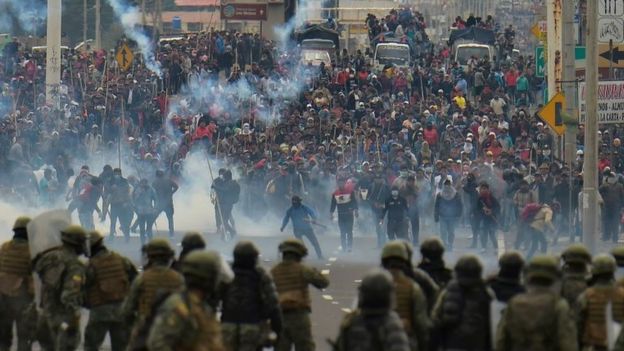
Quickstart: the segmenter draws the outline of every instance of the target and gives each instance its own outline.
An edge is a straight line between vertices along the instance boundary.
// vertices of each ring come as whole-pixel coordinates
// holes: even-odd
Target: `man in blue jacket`
[[[314,211],[309,207],[302,204],[302,199],[296,195],[291,198],[292,206],[287,211],[281,226],[280,231],[283,231],[290,219],[292,220],[293,226],[293,232],[295,237],[302,240],[304,236],[311,242],[319,259],[323,259],[320,245],[311,225],[315,221],[317,217]]]

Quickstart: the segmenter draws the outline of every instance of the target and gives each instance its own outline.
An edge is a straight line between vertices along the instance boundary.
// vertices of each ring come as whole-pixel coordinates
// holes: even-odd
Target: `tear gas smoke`
[[[28,32],[34,32],[43,22],[47,18],[46,7],[43,0],[4,0],[0,2],[0,32],[11,32],[15,30],[14,26],[15,20],[20,28]]]
[[[110,5],[113,9],[115,15],[120,21],[127,37],[136,42],[140,50],[145,66],[159,77],[162,77],[162,73],[160,63],[156,61],[153,44],[148,36],[140,30],[138,26],[140,22],[140,14],[138,8],[126,3],[121,0],[107,0]]]

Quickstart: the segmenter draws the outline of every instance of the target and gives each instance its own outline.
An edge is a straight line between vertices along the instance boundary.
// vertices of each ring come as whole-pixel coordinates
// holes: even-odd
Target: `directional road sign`
[[[609,45],[601,44],[598,48],[598,55],[599,53],[598,62],[598,66],[601,68],[608,68],[611,66],[614,68],[624,68],[624,45],[614,45],[612,55],[609,50]]]
[[[116,60],[119,66],[122,71],[128,71],[129,68],[131,68],[134,60],[134,55],[128,45],[124,43],[118,48],[116,56]]]
[[[536,75],[538,77],[544,77],[546,67],[545,52],[544,47],[538,46],[535,51]],[[583,46],[576,46],[575,49],[575,65],[576,69],[585,69],[586,48]]]
[[[538,115],[544,122],[548,124],[555,133],[560,136],[564,134],[565,130],[564,120],[562,114],[565,108],[565,96],[561,93],[557,93],[538,113]]]

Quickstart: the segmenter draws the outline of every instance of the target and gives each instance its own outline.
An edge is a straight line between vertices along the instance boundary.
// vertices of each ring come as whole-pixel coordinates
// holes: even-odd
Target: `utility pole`
[[[87,32],[88,24],[87,22],[88,0],[83,0],[83,43],[86,43],[87,37]]]
[[[585,147],[583,171],[583,190],[582,209],[583,239],[590,252],[596,253],[596,238],[598,234],[597,227],[597,202],[598,174],[597,154],[598,150],[597,139],[598,124],[597,111],[597,96],[598,74],[597,56],[598,56],[597,44],[598,40],[597,33],[598,1],[587,1],[587,27],[585,28],[586,46],[586,100],[585,137],[584,141]]]
[[[578,118],[577,107],[577,88],[576,79],[575,56],[574,16],[574,1],[563,1],[562,13],[563,27],[562,33],[563,49],[563,63],[562,86],[565,96],[565,111],[567,115],[574,118]],[[572,169],[575,158],[576,144],[576,130],[570,126],[566,126],[565,136],[564,159],[566,163]]]
[[[96,14],[95,23],[96,28],[95,29],[95,48],[97,49],[101,49],[101,16],[101,0],[96,0],[95,10]]]
[[[146,24],[146,6],[145,1],[147,0],[141,0],[141,9],[142,21],[142,25],[145,26]]]
[[[61,0],[47,0],[48,7],[47,12],[47,30],[46,67],[46,102],[56,107],[59,107],[58,93],[61,75],[61,23],[62,5]]]

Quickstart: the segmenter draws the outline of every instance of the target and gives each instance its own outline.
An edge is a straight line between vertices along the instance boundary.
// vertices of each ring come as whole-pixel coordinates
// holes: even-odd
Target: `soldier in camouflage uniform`
[[[455,276],[440,295],[432,314],[434,329],[432,336],[433,346],[438,346],[442,350],[457,350],[474,351],[491,350],[490,305],[493,295],[486,285],[482,278],[482,272],[483,268],[478,258],[467,254],[459,259],[454,268]]]
[[[234,248],[234,260],[232,266],[234,273],[234,280],[229,284],[224,285],[219,296],[223,296],[221,318],[224,343],[227,351],[255,351],[268,341],[268,327],[270,321],[270,328],[276,335],[280,334],[282,327],[282,319],[275,286],[271,277],[257,262],[259,251],[251,241],[241,241]]]
[[[425,296],[419,286],[411,279],[403,273],[403,267],[410,264],[408,260],[409,256],[405,246],[401,241],[390,241],[383,247],[381,256],[382,266],[391,273],[395,286],[395,311],[399,316],[404,326],[410,342],[411,350],[427,350],[427,341],[430,324],[427,314],[427,304]]]
[[[399,240],[405,247],[408,253],[408,259],[407,263],[403,268],[403,273],[417,283],[425,295],[427,302],[429,313],[432,310],[437,299],[440,289],[434,280],[430,277],[428,273],[421,269],[412,265],[413,247],[410,242],[403,240]]]
[[[42,314],[40,320],[40,344],[47,350],[74,350],[78,347],[80,340],[80,314],[83,303],[83,291],[85,280],[85,266],[78,258],[85,252],[86,234],[84,229],[77,225],[70,225],[61,232],[62,245],[42,252],[34,260],[34,270],[39,276],[42,282],[41,291],[41,297]]]
[[[422,258],[421,262],[418,264],[418,268],[428,273],[431,278],[435,281],[439,288],[444,288],[452,278],[452,270],[447,267],[444,261],[443,256],[445,249],[441,240],[435,236],[424,240],[420,246],[420,250]]]
[[[103,242],[103,236],[97,231],[89,232],[90,258],[86,268],[86,281],[85,285],[86,291],[85,306],[90,310],[89,319],[85,331],[85,338],[84,347],[86,351],[95,351],[99,350],[107,333],[110,335],[112,351],[121,351],[126,348],[129,336],[129,329],[119,312],[120,305],[128,294],[131,283],[137,275],[137,269],[129,259],[107,249]]]
[[[612,255],[616,261],[617,269],[616,268],[615,278],[619,286],[624,286],[624,246],[616,246],[618,247],[613,248],[611,252]]]
[[[581,244],[572,244],[562,252],[561,258],[563,259],[563,263],[561,285],[561,296],[565,298],[573,312],[579,310],[575,307],[579,296],[587,287],[588,281],[590,277],[589,266],[591,262],[591,255],[586,247]]]
[[[148,262],[143,271],[131,284],[129,293],[122,305],[121,309],[121,313],[125,320],[133,324],[133,328],[130,340],[130,347],[135,348],[141,348],[145,341],[138,338],[142,327],[150,315],[154,304],[161,294],[168,294],[176,291],[182,288],[184,284],[184,278],[177,272],[169,267],[174,256],[174,252],[166,239],[158,238],[154,238],[143,248],[147,256]]]
[[[34,323],[27,311],[34,311],[33,307],[34,289],[27,232],[26,228],[31,219],[27,217],[18,217],[12,229],[14,233],[13,239],[3,244],[0,248],[0,351],[7,351],[11,348],[13,332],[13,325],[15,322],[17,333],[17,351],[31,350],[31,330]]]
[[[569,305],[566,300],[553,291],[553,286],[560,274],[557,260],[551,256],[534,256],[526,269],[527,292],[518,295],[510,300],[498,326],[496,338],[496,351],[548,351],[552,350],[567,351],[578,351],[578,345],[577,332]]]
[[[489,278],[486,281],[488,285],[494,292],[497,300],[501,302],[506,303],[515,295],[525,292],[525,288],[521,282],[521,274],[524,267],[524,260],[521,254],[516,251],[507,251],[499,259],[499,271],[497,275]]]
[[[595,257],[592,263],[592,286],[580,295],[577,303],[578,313],[578,333],[581,338],[582,346],[588,348],[595,350],[607,350],[607,342],[606,307],[610,302],[614,321],[622,323],[624,316],[624,288],[617,285],[614,280],[614,274],[616,267],[615,259],[611,256],[603,254]]]
[[[150,330],[147,342],[147,349],[155,351],[194,350],[200,350],[221,351],[225,350],[222,344],[220,327],[214,312],[204,301],[212,299],[220,280],[222,270],[220,255],[213,251],[196,250],[189,254],[182,263],[182,270],[185,281],[185,287],[182,291],[174,293],[165,300],[158,310],[154,323]]]
[[[302,241],[293,238],[285,240],[279,245],[279,249],[282,254],[282,261],[270,270],[278,293],[278,299],[283,315],[283,327],[276,346],[276,351],[290,351],[293,344],[296,351],[307,351],[315,349],[311,331],[311,323],[309,315],[311,310],[311,304],[308,286],[312,285],[319,289],[328,288],[329,280],[317,270],[301,263],[308,252]]]
[[[201,250],[205,249],[206,245],[204,240],[202,236],[199,232],[192,231],[186,233],[183,238],[181,244],[182,249],[180,253],[179,258],[172,264],[172,268],[181,273],[181,263],[185,256],[191,252],[195,250]]]
[[[334,351],[371,351],[375,350],[398,351],[409,351],[410,347],[406,333],[399,315],[392,308],[395,291],[395,285],[391,277],[387,272],[380,270],[374,270],[364,277],[359,288],[358,307],[355,311],[348,313],[342,321],[339,334],[334,347]]]

